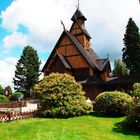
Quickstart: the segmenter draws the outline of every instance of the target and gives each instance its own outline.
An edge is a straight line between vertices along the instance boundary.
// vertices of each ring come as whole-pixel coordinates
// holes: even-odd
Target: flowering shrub
[[[92,109],[92,105],[91,104],[86,102],[86,99],[84,95],[85,94],[82,90],[82,86],[78,83],[75,81],[73,77],[67,74],[63,74],[53,73],[48,76],[45,77],[42,81],[35,85],[34,90],[39,96],[41,101],[41,108],[39,112],[40,115],[44,117],[59,117],[66,118],[70,117],[77,116],[89,113]]]
[[[114,91],[115,92],[104,92],[100,94],[96,97],[95,102],[94,110],[105,115],[122,115],[126,114],[128,110],[130,110],[132,102],[132,100],[131,96],[127,95],[126,93]]]

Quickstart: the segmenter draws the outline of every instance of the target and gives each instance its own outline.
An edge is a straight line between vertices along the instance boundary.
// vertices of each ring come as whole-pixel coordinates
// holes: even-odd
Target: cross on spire
[[[78,4],[77,7],[79,10],[80,5],[80,1],[78,0]]]

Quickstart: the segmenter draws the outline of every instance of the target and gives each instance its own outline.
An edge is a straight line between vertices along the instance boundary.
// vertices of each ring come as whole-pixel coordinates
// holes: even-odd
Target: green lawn
[[[39,118],[34,119],[30,119],[18,121],[14,121],[9,123],[0,123],[0,140],[140,140],[139,134],[137,133],[128,132],[121,129],[114,124],[116,124],[122,121],[125,118],[108,118],[92,116],[81,116],[83,117],[78,117],[67,119],[37,119]]]

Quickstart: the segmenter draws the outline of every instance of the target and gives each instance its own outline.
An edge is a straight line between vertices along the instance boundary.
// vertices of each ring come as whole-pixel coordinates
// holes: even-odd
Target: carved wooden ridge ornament
[[[63,27],[64,31],[66,31],[65,25],[64,24],[62,20],[61,19],[61,23]]]

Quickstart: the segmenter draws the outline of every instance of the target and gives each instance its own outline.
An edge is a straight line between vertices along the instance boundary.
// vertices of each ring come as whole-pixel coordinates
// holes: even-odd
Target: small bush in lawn
[[[0,103],[4,103],[9,101],[6,96],[2,95],[0,95]]]
[[[23,98],[24,96],[24,94],[20,92],[16,92],[12,93],[12,94],[10,98],[10,100],[14,101],[18,101],[19,98]]]
[[[133,88],[134,89],[130,92],[131,96],[136,97],[136,98],[139,97],[140,99],[140,83],[134,83]]]
[[[38,94],[40,96],[41,102],[41,109],[39,113],[44,117],[59,117],[66,118],[76,116],[78,116],[89,113],[92,109],[92,105],[91,104],[86,102],[86,99],[82,90],[82,86],[78,83],[75,81],[73,77],[67,74],[63,74],[53,73],[48,76],[45,77],[40,83],[35,85],[34,89],[37,95]]]
[[[132,107],[127,116],[126,119],[123,124],[125,127],[133,130],[137,130],[140,131],[140,98],[134,98],[134,103],[133,101]]]
[[[115,92],[104,92],[98,95],[95,100],[95,105],[94,110],[98,112],[99,113],[106,115],[122,115],[126,114],[129,109],[130,111],[131,105],[133,100],[132,100],[131,96],[127,95],[126,93],[114,91]]]

